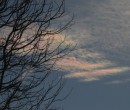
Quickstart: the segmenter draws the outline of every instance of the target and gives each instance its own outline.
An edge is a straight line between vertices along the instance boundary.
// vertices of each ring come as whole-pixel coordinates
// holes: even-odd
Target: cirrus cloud
[[[82,58],[77,58],[73,56],[74,57],[70,57],[60,60],[62,61],[57,62],[57,66],[61,67],[64,70],[62,71],[66,71],[69,73],[65,75],[65,78],[78,78],[83,81],[91,81],[100,80],[102,77],[116,75],[114,74],[119,74],[123,72],[125,72],[130,70],[130,68],[126,66],[118,66],[114,63],[108,60],[106,60],[104,59],[102,53],[100,57],[100,53],[97,53],[89,52],[89,54],[86,54],[86,58],[91,56],[91,58],[89,59],[95,58],[95,59],[94,61],[88,61],[90,62],[83,60],[80,59]],[[99,59],[100,59],[100,61],[98,60],[96,62],[96,59]],[[85,55],[84,56],[85,58]]]

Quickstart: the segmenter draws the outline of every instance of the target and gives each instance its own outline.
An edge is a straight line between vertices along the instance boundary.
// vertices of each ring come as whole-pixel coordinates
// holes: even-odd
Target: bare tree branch
[[[56,99],[64,86],[64,82],[62,78],[59,77],[53,78],[54,74],[52,74],[54,68],[57,61],[62,58],[66,55],[72,50],[71,45],[64,45],[64,40],[59,43],[56,43],[54,36],[57,35],[68,27],[70,26],[72,19],[63,26],[59,28],[52,29],[52,25],[54,25],[56,20],[64,16],[65,11],[64,0],[61,1],[57,0],[0,0],[0,110],[38,110],[36,109],[43,110],[57,110],[58,108],[52,106],[55,102],[61,99]]]

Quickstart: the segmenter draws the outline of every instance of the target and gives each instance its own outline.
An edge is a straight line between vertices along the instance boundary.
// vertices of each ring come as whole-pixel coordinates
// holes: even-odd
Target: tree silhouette
[[[58,27],[58,20],[64,16],[65,10],[64,1],[54,0],[0,0],[0,110],[41,110],[57,110],[58,108],[53,105],[56,101],[61,101],[61,99],[58,99],[58,96],[64,86],[64,82],[62,77],[56,76],[56,74],[52,74],[56,63],[59,59],[64,57],[66,55],[71,51],[71,45],[64,45],[64,40],[59,42],[55,40],[55,36],[58,36],[60,32],[66,29],[70,24],[71,20],[62,26],[60,24]]]

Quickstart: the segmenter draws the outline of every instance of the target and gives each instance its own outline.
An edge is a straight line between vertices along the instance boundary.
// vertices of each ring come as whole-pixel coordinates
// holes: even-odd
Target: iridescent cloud
[[[80,58],[72,57],[66,58],[56,63],[60,67],[62,67],[63,71],[68,71],[68,74],[64,76],[66,77],[64,78],[78,78],[83,81],[92,81],[101,79],[102,77],[111,75],[118,74],[122,72],[129,71],[130,69],[129,67],[124,67],[126,66],[122,67],[116,66],[116,64],[114,64],[114,63],[104,59],[102,54],[101,57],[99,53],[94,53],[88,52],[90,53],[86,55],[86,59],[89,56],[91,56],[91,58],[100,59],[100,61],[98,60],[97,62],[95,59],[95,62],[91,62],[90,60],[90,62],[81,60]],[[84,56],[85,58],[85,55]]]
[[[115,74],[130,70],[130,68],[126,67],[119,67],[115,68],[103,69],[88,71],[82,72],[77,72],[69,74],[64,77],[69,78],[82,78],[84,82],[85,81],[88,81],[99,80],[101,77]]]
[[[112,64],[108,61],[102,62],[103,61],[95,63],[91,63],[86,61],[83,61],[79,59],[77,59],[74,57],[70,57],[65,59],[64,59],[58,62],[57,65],[62,67],[62,69],[69,71],[77,71],[82,70],[80,71],[87,70],[92,70],[100,68],[103,68]]]

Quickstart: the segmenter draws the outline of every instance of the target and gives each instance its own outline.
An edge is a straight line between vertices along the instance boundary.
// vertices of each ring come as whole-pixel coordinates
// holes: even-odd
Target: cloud
[[[111,76],[115,74],[117,74],[128,71],[130,70],[130,68],[126,66],[117,66],[114,62],[104,59],[104,58],[103,54],[94,52],[88,52],[88,54],[84,55],[82,60],[82,57],[75,57],[76,56],[66,58],[61,60],[62,61],[57,62],[57,66],[61,67],[64,72],[65,70],[68,74],[65,75],[65,78],[77,78],[82,81],[92,81],[99,80],[103,77],[107,76]],[[85,61],[84,57],[89,57],[90,59],[89,61]],[[79,55],[80,56],[82,52],[84,54],[86,53],[80,50]],[[96,60],[93,60],[94,59]]]
[[[67,78],[80,78],[84,80],[82,81],[91,81],[98,80],[102,77],[111,75],[116,74],[118,74],[122,72],[130,70],[130,68],[126,67],[116,67],[116,68],[102,69],[93,70],[89,71],[79,72],[72,73],[65,76]]]
[[[103,77],[108,76],[117,75],[130,70],[129,63],[129,56],[130,52],[129,50],[130,44],[130,40],[129,35],[130,37],[129,26],[129,18],[130,12],[125,6],[123,9],[119,7],[122,4],[118,4],[115,2],[107,1],[98,3],[98,6],[96,1],[91,1],[93,2],[85,2],[85,4],[82,4],[82,9],[78,10],[77,14],[76,23],[72,29],[69,33],[72,40],[76,41],[79,47],[74,53],[71,57],[64,59],[57,63],[58,66],[62,67],[63,71],[67,71],[67,75],[64,76],[67,78],[77,78],[83,81],[90,81],[99,80]],[[76,7],[79,7],[80,3],[80,1]],[[122,5],[127,5],[127,2],[124,3]],[[71,9],[76,9],[73,7],[71,7]]]
[[[33,37],[27,38],[29,37],[23,36],[18,40],[17,41],[19,42],[17,46],[17,47],[21,48],[19,47],[24,47],[20,49],[18,49],[20,50],[16,52],[22,54],[28,53],[30,54],[32,50],[33,52],[34,48],[35,46],[36,48],[36,44],[37,42],[37,46],[40,52],[40,50],[44,50],[48,49],[48,51],[52,51],[56,49],[60,46],[60,48],[64,48],[63,49],[68,46],[68,47],[71,46],[72,46],[72,47],[76,45],[76,42],[72,40],[73,39],[67,37],[63,34],[55,34],[53,35],[49,34],[51,35],[41,36],[40,39],[37,39],[29,45],[27,45],[32,39],[33,41]],[[2,37],[0,37],[0,41],[1,39],[0,43],[1,41],[2,42],[4,38]],[[13,38],[13,40],[15,40],[18,38]],[[28,46],[25,46],[26,45]]]
[[[112,64],[108,61],[106,61],[102,62],[102,61],[95,63],[84,61],[81,60],[76,58],[77,57],[69,57],[67,58],[66,58],[58,62],[57,61],[57,65],[62,67],[62,69],[69,71],[78,71],[82,70],[80,71],[87,70],[92,70],[100,68],[103,68]]]
[[[128,79],[119,80],[115,80],[105,83],[106,84],[119,84],[126,83],[130,81],[130,78],[126,78]]]

